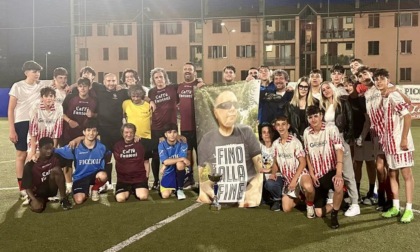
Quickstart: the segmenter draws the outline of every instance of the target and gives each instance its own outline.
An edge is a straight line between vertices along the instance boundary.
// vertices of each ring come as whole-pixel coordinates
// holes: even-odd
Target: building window
[[[103,59],[104,61],[108,61],[109,59],[109,48],[103,48]]]
[[[98,24],[97,27],[97,36],[108,36],[108,32],[107,25],[105,24]]]
[[[88,24],[86,25],[81,25],[75,26],[75,35],[78,36],[92,36],[92,24]]]
[[[353,43],[346,43],[346,50],[353,50]]]
[[[368,44],[368,55],[379,55],[379,41],[369,41]]]
[[[80,52],[79,59],[81,61],[87,61],[88,59],[88,48],[80,48],[79,54]]]
[[[213,20],[212,25],[213,34],[214,33],[222,33],[222,24],[221,26],[222,21],[220,20]]]
[[[353,24],[353,17],[346,17],[346,24]]]
[[[411,81],[411,68],[400,68],[400,80],[403,81]]]
[[[369,17],[369,26],[367,27],[372,28],[378,28],[381,26],[379,25],[380,19],[380,14],[369,14],[368,19]]]
[[[250,19],[241,19],[241,32],[250,32],[251,28],[251,26]]]
[[[222,83],[223,81],[223,72],[221,71],[213,71],[213,83]]]
[[[266,27],[272,27],[272,20],[267,20],[266,23]]]
[[[166,59],[170,60],[177,59],[177,47],[169,46],[170,47],[166,47]]]
[[[167,71],[168,78],[170,83],[177,83],[177,72],[175,71]]]
[[[132,24],[130,23],[114,23],[113,28],[113,35],[116,36],[131,36],[132,34]]]
[[[99,83],[103,83],[104,79],[104,72],[98,72],[98,81]]]
[[[416,12],[412,12],[414,13],[400,13],[398,16],[398,13],[395,13],[395,27],[398,27],[398,22],[399,24],[399,26],[418,26],[418,13]]]
[[[177,34],[182,34],[182,24],[179,22],[163,22],[165,23],[160,23],[160,34],[170,35]]]
[[[128,48],[126,47],[120,47],[119,50],[119,60],[128,60]]]
[[[241,80],[245,80],[247,78],[248,74],[248,70],[241,70]]]
[[[208,58],[226,58],[227,56],[226,50],[226,46],[209,46],[208,49]]]
[[[236,56],[239,58],[251,58],[255,57],[255,45],[245,45],[243,46],[236,46]]]
[[[411,54],[412,52],[412,41],[410,40],[402,40],[401,43],[401,53],[404,54]]]

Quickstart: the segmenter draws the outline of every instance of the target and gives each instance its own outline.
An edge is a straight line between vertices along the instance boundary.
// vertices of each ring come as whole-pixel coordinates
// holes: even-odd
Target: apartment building
[[[75,57],[77,69],[85,65],[92,65],[99,73],[112,72],[117,73],[128,67],[137,69],[147,85],[150,71],[153,67],[162,67],[166,69],[172,82],[177,83],[182,82],[182,67],[185,62],[194,62],[199,76],[209,83],[222,82],[222,68],[227,65],[234,65],[237,70],[237,80],[244,79],[249,68],[254,66],[267,65],[274,69],[284,69],[289,72],[291,80],[295,81],[301,76],[308,75],[311,69],[317,68],[322,69],[325,79],[329,78],[328,68],[337,63],[349,68],[349,60],[354,57],[362,58],[368,66],[388,68],[394,83],[408,84],[420,83],[420,66],[414,63],[419,53],[420,41],[418,22],[420,2],[416,0],[399,1],[395,0],[330,0],[310,1],[240,0],[236,1],[208,0],[195,1],[191,0],[173,0],[170,4],[161,0],[154,1],[139,1],[140,9],[132,10],[130,18],[116,22],[95,22],[94,15],[88,26],[87,32],[75,37],[77,50]],[[98,35],[107,32],[105,36]]]

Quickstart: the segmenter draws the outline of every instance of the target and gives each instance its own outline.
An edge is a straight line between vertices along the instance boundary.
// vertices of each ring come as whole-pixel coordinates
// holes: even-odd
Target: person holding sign
[[[263,170],[262,165],[261,151],[258,140],[250,127],[245,125],[235,124],[237,120],[239,105],[238,100],[234,92],[224,89],[216,98],[213,103],[213,114],[218,124],[218,128],[212,130],[206,133],[202,138],[198,146],[199,161],[200,185],[200,194],[198,200],[200,202],[210,203],[214,195],[211,183],[206,176],[210,173],[217,173],[222,174],[222,180],[218,183],[219,187],[218,195],[220,203],[239,203],[239,207],[254,207],[259,206],[261,200],[262,188],[262,174]]]

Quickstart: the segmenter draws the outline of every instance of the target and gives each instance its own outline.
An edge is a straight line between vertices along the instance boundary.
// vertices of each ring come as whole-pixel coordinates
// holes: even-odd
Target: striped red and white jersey
[[[400,93],[396,92],[391,92],[388,96],[383,98],[384,119],[385,125],[385,132],[383,138],[383,146],[385,154],[400,154],[409,151],[414,151],[414,145],[413,140],[410,129],[408,133],[407,140],[408,150],[405,151],[401,150],[400,145],[402,136],[404,121],[404,116],[410,113],[408,109],[409,105],[404,100]]]
[[[37,140],[37,144],[36,148],[38,148],[38,140],[44,137],[56,138],[56,139],[60,138],[63,128],[63,111],[62,107],[59,103],[55,102],[51,109],[47,110],[43,102],[41,101],[34,104],[29,113],[30,117],[29,136],[35,136]]]
[[[371,86],[365,93],[366,103],[366,107],[367,113],[371,122],[371,131],[373,136],[378,136],[379,138],[379,142],[382,143],[382,137],[384,133],[384,112],[382,102],[382,96],[380,91],[374,86]]]
[[[304,132],[304,141],[305,151],[309,158],[310,162],[314,169],[314,173],[317,178],[320,178],[330,171],[335,169],[337,161],[336,150],[344,150],[342,137],[341,137],[338,129],[335,125],[331,124],[322,123],[321,129],[319,132],[315,132],[310,126]]]
[[[288,186],[295,175],[300,163],[299,160],[300,157],[305,157],[305,153],[302,145],[300,141],[293,135],[289,134],[288,138],[284,144],[281,143],[281,138],[276,139],[273,144],[274,152],[279,170],[284,181],[286,186]],[[307,170],[305,168],[301,174],[307,174]]]

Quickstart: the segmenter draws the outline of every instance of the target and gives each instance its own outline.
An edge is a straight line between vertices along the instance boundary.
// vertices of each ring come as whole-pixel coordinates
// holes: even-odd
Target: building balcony
[[[190,62],[194,64],[195,67],[202,67],[202,59],[200,58],[194,57],[196,58],[190,58]]]
[[[201,43],[203,42],[203,38],[202,34],[190,34],[190,43]]]
[[[271,66],[294,66],[295,64],[295,59],[294,57],[286,58],[277,58],[269,57],[264,59],[264,65]]]
[[[273,32],[266,32],[264,38],[264,40],[294,40],[295,38],[295,32],[293,31],[277,31]]]
[[[350,59],[354,56],[348,55],[329,55],[331,56],[325,55],[321,55],[321,65],[330,65],[339,64],[344,66],[345,65],[349,65],[350,61]]]
[[[321,39],[340,39],[345,38],[343,39],[350,38],[354,38],[355,36],[355,30],[345,29],[343,30],[325,30],[321,31]]]

